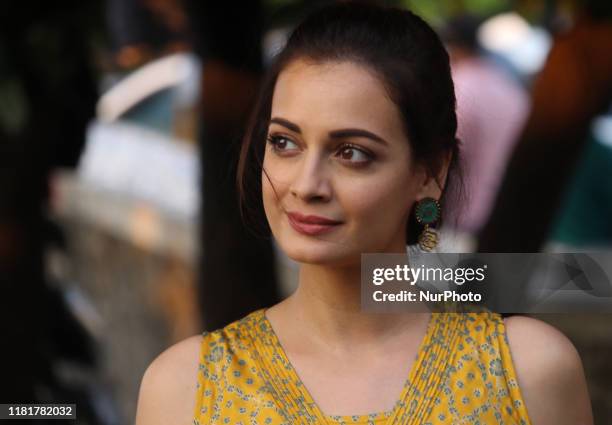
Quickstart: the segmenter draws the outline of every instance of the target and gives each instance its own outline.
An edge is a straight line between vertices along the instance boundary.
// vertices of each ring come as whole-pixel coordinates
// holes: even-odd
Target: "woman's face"
[[[264,208],[274,237],[288,256],[296,261],[305,263],[347,265],[360,262],[360,253],[383,252],[405,252],[406,226],[410,209],[415,201],[423,196],[425,174],[412,164],[410,146],[404,131],[400,114],[380,81],[363,66],[350,62],[327,62],[318,64],[296,59],[280,73],[274,92],[262,176]]]

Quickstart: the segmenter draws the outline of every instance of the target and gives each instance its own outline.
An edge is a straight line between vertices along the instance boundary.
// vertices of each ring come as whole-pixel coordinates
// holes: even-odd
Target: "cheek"
[[[287,170],[283,170],[283,165],[272,159],[271,161],[266,154],[264,158],[263,169],[261,174],[262,184],[262,195],[265,213],[271,227],[274,227],[281,208],[281,202],[289,187],[287,179]]]
[[[264,209],[267,218],[270,226],[273,226],[275,220],[277,207],[276,208],[277,198],[275,193],[275,189],[272,185],[266,174],[262,171],[261,177],[262,181],[262,194]]]
[[[281,197],[282,192],[286,190],[290,183],[292,170],[294,169],[290,161],[282,160],[266,151],[263,162],[262,179],[262,183],[266,183],[269,187],[265,190],[274,191]]]
[[[405,219],[408,213],[410,207],[414,201],[415,196],[414,191],[407,178],[398,178],[398,176],[381,176],[381,178],[373,179],[364,179],[358,183],[354,181],[352,182],[347,182],[346,187],[344,200],[345,208],[352,211],[355,216],[378,224],[395,224],[396,221]]]

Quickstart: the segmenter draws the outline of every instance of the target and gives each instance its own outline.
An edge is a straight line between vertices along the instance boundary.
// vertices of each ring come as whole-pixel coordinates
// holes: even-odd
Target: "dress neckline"
[[[419,423],[414,414],[422,410],[424,404],[428,404],[433,397],[429,397],[428,403],[421,399],[424,394],[437,391],[450,353],[451,344],[448,338],[455,337],[458,320],[452,320],[453,314],[432,312],[430,316],[425,334],[420,342],[416,356],[393,409],[389,411],[362,415],[326,415],[318,406],[292,365],[279,339],[265,313],[266,309],[261,309],[253,313],[256,324],[253,330],[254,357],[258,362],[269,391],[275,392],[275,399],[280,400],[292,423],[323,423],[330,424],[346,422],[351,423],[379,423],[392,424]]]

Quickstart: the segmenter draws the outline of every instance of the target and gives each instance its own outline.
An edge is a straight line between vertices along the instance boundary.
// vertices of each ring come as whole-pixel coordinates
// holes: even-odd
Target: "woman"
[[[272,67],[241,154],[239,176],[243,200],[251,213],[262,205],[273,236],[288,256],[300,263],[299,287],[291,297],[268,309],[257,311],[221,330],[188,339],[169,349],[153,362],[143,377],[137,417],[137,425],[180,423],[282,424],[331,423],[421,424],[425,423],[588,424],[592,422],[587,391],[580,360],[570,341],[552,327],[530,318],[514,317],[504,320],[492,313],[415,313],[371,314],[360,311],[360,256],[361,252],[404,253],[420,231],[426,230],[419,243],[429,249],[436,235],[416,222],[414,209],[433,197],[446,212],[457,164],[455,101],[447,54],[433,30],[409,11],[345,3],[320,11],[298,27]]]

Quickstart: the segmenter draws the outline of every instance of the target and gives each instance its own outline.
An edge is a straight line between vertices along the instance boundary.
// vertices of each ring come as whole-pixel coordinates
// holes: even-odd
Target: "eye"
[[[369,163],[373,160],[373,155],[361,148],[357,147],[353,145],[342,145],[336,155],[343,161],[349,162],[354,165],[365,165]]]
[[[288,152],[293,151],[298,149],[297,144],[290,139],[284,136],[278,135],[269,135],[267,139],[268,143],[272,146],[273,150],[280,153],[283,152]]]

